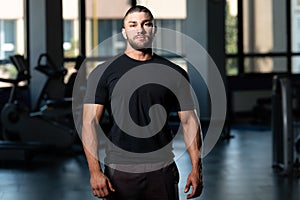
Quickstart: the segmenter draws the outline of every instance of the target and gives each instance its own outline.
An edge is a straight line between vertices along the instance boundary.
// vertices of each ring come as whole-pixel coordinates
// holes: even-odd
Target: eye
[[[138,24],[134,22],[130,22],[129,25],[129,27],[136,27],[137,25]]]
[[[149,27],[153,27],[153,23],[151,22],[146,22],[144,25],[144,26]]]

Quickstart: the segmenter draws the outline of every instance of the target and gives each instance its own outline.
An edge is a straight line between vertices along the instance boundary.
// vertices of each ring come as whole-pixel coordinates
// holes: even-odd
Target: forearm
[[[182,119],[181,122],[182,122],[184,138],[187,149],[191,160],[193,170],[194,169],[200,169],[198,168],[202,166],[201,156],[202,138],[202,133],[200,123],[195,113],[190,111],[186,114],[182,115]]]
[[[88,164],[89,169],[91,174],[101,172],[101,167],[99,163],[98,152],[98,140],[96,128],[99,124],[99,121],[101,116],[103,112],[103,106],[95,105],[91,105],[87,104],[89,105],[84,105],[83,114],[82,138],[82,141],[85,154]]]
[[[97,130],[97,126],[99,126],[99,122],[103,113],[104,109],[104,105],[94,104],[84,104],[83,111],[83,115],[82,138],[83,146],[87,161],[90,173],[90,182],[93,193],[96,197],[102,198],[108,196],[110,192],[114,192],[115,190],[112,185],[109,179],[105,175],[101,169],[101,166],[99,161],[98,152],[98,143]]]
[[[102,171],[99,163],[98,152],[98,141],[95,130],[92,126],[94,125],[89,125],[87,128],[87,124],[83,126],[82,137],[83,147],[84,151],[87,161],[90,173],[92,174],[97,172]]]
[[[190,189],[191,185],[193,189],[191,193],[187,195],[187,199],[193,198],[201,195],[203,186],[202,173],[201,151],[202,143],[202,137],[200,123],[195,111],[183,111],[179,113],[183,129],[184,138],[187,148],[191,161],[192,165],[192,169],[187,179],[187,181],[184,192],[187,193]]]
[[[190,122],[190,124],[186,124],[187,128],[184,128],[184,137],[187,148],[191,161],[193,170],[199,170],[199,166],[200,168],[202,166],[201,155],[201,151],[202,141],[201,132],[199,124],[194,122]]]

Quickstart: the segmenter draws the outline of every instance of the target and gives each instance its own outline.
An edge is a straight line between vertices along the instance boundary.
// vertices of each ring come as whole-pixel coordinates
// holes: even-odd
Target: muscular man
[[[174,135],[165,118],[172,111],[177,111],[181,123],[185,141],[191,161],[192,169],[187,179],[185,190],[186,194],[193,187],[187,198],[194,198],[201,195],[203,186],[201,155],[201,131],[199,121],[195,111],[195,107],[189,91],[187,73],[177,65],[153,53],[152,44],[156,31],[153,15],[145,6],[134,6],[128,10],[124,17],[122,33],[127,42],[127,46],[125,52],[104,64],[97,66],[89,76],[88,85],[83,111],[83,118],[82,139],[90,173],[90,182],[94,195],[100,198],[119,200],[174,200],[178,199],[178,186],[179,176],[172,151],[172,141]],[[106,108],[111,120],[110,125],[105,134],[109,141],[105,148],[106,153],[104,170],[100,167],[98,154],[99,140],[97,128]],[[115,89],[122,87],[131,89],[131,83],[134,79],[141,80],[156,80],[137,88],[131,95],[130,100],[126,99],[129,91],[122,89]],[[138,75],[125,76],[129,71]],[[159,85],[160,80],[168,86]],[[126,84],[118,84],[122,79]],[[129,125],[133,122],[138,126]],[[130,114],[126,115],[128,109]]]

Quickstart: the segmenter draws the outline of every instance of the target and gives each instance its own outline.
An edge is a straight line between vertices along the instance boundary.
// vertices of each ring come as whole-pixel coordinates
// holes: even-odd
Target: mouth
[[[143,35],[138,35],[134,37],[136,38],[134,39],[142,40],[146,40],[147,37]]]

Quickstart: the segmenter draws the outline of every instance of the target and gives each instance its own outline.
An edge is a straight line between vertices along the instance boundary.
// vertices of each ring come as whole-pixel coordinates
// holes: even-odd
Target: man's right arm
[[[104,106],[99,104],[84,104],[83,109],[83,119],[82,134],[82,138],[83,146],[86,157],[88,164],[90,175],[90,182],[94,195],[100,198],[108,196],[109,192],[113,192],[115,191],[111,184],[109,180],[104,174],[99,163],[98,152],[98,140],[95,126],[99,126],[99,122],[104,112]]]

